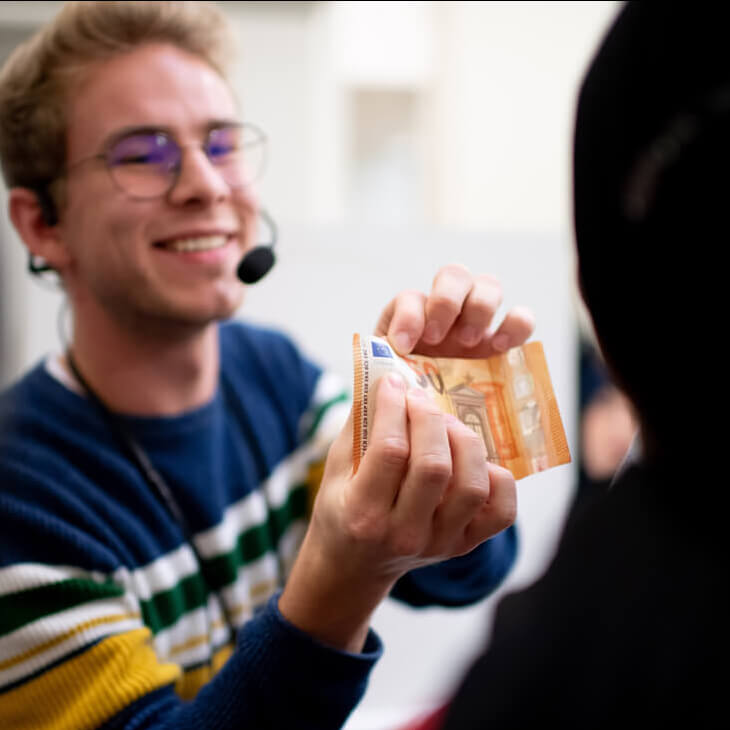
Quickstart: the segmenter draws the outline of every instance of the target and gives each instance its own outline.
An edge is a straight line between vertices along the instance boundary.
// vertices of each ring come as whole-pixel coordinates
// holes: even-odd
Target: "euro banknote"
[[[417,355],[399,356],[384,338],[355,334],[353,338],[354,394],[353,462],[356,470],[367,448],[374,412],[374,387],[381,376],[394,370],[401,373],[410,387],[424,389],[444,412],[452,414],[481,436],[485,444],[487,459],[510,470],[516,480],[561,464],[569,463],[571,459],[564,428],[548,370],[542,342],[534,341],[485,359],[435,358]]]

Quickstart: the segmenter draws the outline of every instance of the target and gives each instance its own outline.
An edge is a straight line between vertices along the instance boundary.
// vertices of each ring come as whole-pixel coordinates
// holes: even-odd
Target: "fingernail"
[[[476,327],[470,325],[466,325],[460,330],[459,338],[463,344],[470,346],[476,344],[479,338],[479,333]]]
[[[423,335],[423,339],[430,344],[438,344],[441,340],[441,327],[439,323],[431,320],[425,327]]]
[[[506,351],[509,347],[509,337],[504,334],[499,334],[494,337],[492,341],[492,345],[495,350],[502,351]]]
[[[387,378],[392,387],[398,390],[405,390],[406,384],[404,379],[399,373],[393,372],[388,374]]]
[[[400,332],[395,334],[393,339],[396,349],[399,353],[409,353],[412,347],[412,339],[410,335],[406,332]]]

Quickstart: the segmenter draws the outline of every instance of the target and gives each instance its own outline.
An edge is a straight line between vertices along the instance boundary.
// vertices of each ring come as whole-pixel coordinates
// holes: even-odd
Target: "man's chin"
[[[166,331],[171,335],[192,334],[213,324],[231,319],[237,312],[243,301],[243,294],[237,297],[216,298],[216,301],[202,304],[170,302],[165,306],[144,308],[136,318],[138,327],[146,329],[154,329],[160,331]]]
[[[245,287],[236,281],[235,285],[222,287],[212,293],[208,292],[197,300],[193,299],[188,301],[180,302],[179,308],[172,303],[173,308],[177,309],[181,317],[188,320],[191,324],[196,323],[203,325],[218,321],[230,319],[242,305],[245,294]]]
[[[206,323],[210,323],[224,321],[233,318],[241,307],[244,300],[244,291],[242,286],[241,291],[237,296],[224,298],[218,301],[209,310],[206,317],[203,318]]]
[[[186,323],[192,327],[204,327],[211,324],[228,320],[234,317],[241,305],[241,303],[225,306],[221,306],[208,310],[204,312],[200,311],[190,312],[180,315],[179,320],[181,324]]]

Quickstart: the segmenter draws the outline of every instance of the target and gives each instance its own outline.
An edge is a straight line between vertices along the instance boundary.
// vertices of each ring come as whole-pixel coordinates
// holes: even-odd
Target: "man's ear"
[[[62,239],[60,229],[57,224],[48,224],[36,192],[28,188],[14,187],[9,190],[8,208],[11,221],[32,257],[43,259],[52,268],[59,271],[67,265],[70,259],[69,252]]]

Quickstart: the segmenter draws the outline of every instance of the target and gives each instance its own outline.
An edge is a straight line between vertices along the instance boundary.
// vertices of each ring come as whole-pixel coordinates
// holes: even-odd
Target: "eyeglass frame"
[[[31,186],[37,198],[43,219],[47,225],[52,226],[58,224],[58,215],[51,189],[55,182],[68,176],[77,166],[92,160],[99,159],[105,162],[105,167],[114,186],[123,194],[134,200],[152,200],[165,197],[177,184],[182,168],[182,152],[189,147],[198,147],[205,151],[204,144],[195,143],[181,145],[169,130],[152,125],[126,128],[113,135],[104,145],[104,151],[75,161],[54,178]],[[170,138],[181,152],[179,163],[169,186],[165,191],[153,196],[133,196],[116,182],[108,158],[111,148],[124,138],[133,134],[145,132],[162,134]],[[245,128],[254,130],[259,136],[265,154],[268,137],[262,129],[253,123],[228,120],[220,120],[207,125],[206,138],[215,130],[227,127]],[[28,269],[31,274],[39,275],[54,269],[31,253],[28,260]],[[254,181],[262,174],[265,167],[266,158],[264,154],[260,171],[255,178],[238,186],[232,185],[221,175],[228,186],[234,189],[238,189]],[[206,152],[206,158],[212,167],[216,167]]]
[[[263,150],[261,167],[255,176],[239,185],[232,184],[221,174],[226,184],[233,189],[240,189],[255,182],[261,175],[265,167],[268,138],[262,129],[253,123],[230,120],[219,120],[208,124],[203,144],[196,142],[182,145],[171,131],[163,126],[147,125],[128,127],[118,131],[105,143],[103,151],[77,160],[63,170],[56,180],[66,177],[79,166],[93,160],[102,160],[114,186],[131,200],[151,200],[165,197],[176,185],[182,172],[183,152],[188,148],[197,147],[204,151],[206,158],[213,168],[218,167],[206,151],[206,144],[211,134],[217,130],[226,129],[252,130],[257,136],[256,144],[261,145]],[[168,187],[161,192],[153,195],[135,195],[121,185],[115,177],[110,157],[112,149],[123,140],[137,134],[154,134],[164,136],[176,146],[180,154],[177,164],[170,168],[170,181]]]

